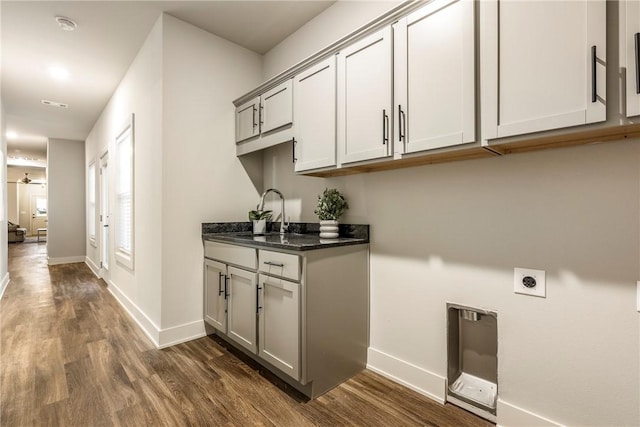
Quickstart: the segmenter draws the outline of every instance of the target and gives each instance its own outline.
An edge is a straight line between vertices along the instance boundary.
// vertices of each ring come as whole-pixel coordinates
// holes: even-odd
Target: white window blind
[[[125,128],[121,134],[116,138],[116,210],[115,223],[116,259],[129,268],[133,269],[133,248],[134,210],[133,187],[134,168],[133,143],[133,119]]]
[[[96,233],[96,184],[96,171],[95,162],[92,162],[88,168],[88,232],[90,241],[95,245]]]

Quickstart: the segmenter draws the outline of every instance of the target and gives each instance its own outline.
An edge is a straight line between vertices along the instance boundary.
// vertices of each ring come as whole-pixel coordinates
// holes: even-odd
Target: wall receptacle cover
[[[514,292],[518,294],[528,295],[546,298],[546,272],[543,270],[539,270],[524,268],[514,268]]]

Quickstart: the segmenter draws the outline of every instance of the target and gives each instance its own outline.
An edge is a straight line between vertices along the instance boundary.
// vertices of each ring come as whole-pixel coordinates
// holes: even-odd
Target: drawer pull
[[[226,275],[223,274],[225,273],[219,272],[219,279],[218,288],[219,286],[218,292],[218,296],[222,295],[224,291],[222,289],[222,277]]]
[[[272,266],[280,267],[283,268],[284,266],[284,264],[282,263],[273,262],[269,261],[264,261],[264,264]]]

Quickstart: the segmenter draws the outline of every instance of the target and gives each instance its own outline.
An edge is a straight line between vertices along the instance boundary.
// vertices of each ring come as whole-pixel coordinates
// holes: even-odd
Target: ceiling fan
[[[27,172],[25,173],[25,177],[20,181],[25,184],[29,184],[32,180],[28,177],[29,173]]]

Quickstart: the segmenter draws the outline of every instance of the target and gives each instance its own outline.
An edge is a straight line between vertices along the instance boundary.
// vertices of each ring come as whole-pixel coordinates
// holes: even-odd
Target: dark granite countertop
[[[304,251],[334,247],[369,243],[369,225],[340,224],[339,229],[340,237],[333,239],[320,239],[319,234],[319,225],[312,223],[291,223],[289,228],[292,232],[281,235],[276,231],[269,231],[264,235],[252,235],[251,230],[251,223],[202,223],[202,240],[241,244],[269,248],[276,248],[297,251]],[[278,230],[280,223],[270,223],[267,229]]]

